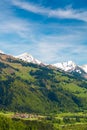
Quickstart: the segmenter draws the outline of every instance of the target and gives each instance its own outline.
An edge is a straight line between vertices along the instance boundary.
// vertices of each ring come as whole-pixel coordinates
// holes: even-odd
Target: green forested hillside
[[[80,77],[75,76],[71,74],[66,73],[56,69],[49,66],[48,67],[41,65],[43,66],[39,66],[31,63],[27,63],[20,60],[14,58],[10,56],[2,54],[0,54],[0,109],[10,110],[15,111],[27,112],[44,113],[42,114],[49,113],[57,113],[61,111],[64,112],[71,111],[69,112],[78,111],[83,111],[87,109],[87,81],[84,79],[83,79]]]

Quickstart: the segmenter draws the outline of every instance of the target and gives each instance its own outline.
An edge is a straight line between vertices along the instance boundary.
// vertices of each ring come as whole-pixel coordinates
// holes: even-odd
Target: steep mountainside
[[[0,109],[5,109],[15,111],[29,112],[44,113],[56,113],[60,111],[82,111],[86,109],[87,109],[87,81],[79,76],[72,73],[68,73],[61,70],[59,70],[51,66],[44,66],[31,63],[28,63],[8,55],[2,54],[0,54]]]

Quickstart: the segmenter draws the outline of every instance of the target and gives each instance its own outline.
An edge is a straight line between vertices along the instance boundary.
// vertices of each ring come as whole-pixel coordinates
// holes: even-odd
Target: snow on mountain
[[[82,66],[81,67],[86,74],[87,72],[87,64]]]
[[[5,54],[4,53],[1,49],[0,52],[1,54]]]
[[[31,55],[28,53],[24,53],[18,56],[15,56],[15,58],[18,58],[24,61],[29,62],[36,64],[41,64],[42,62],[36,59]]]
[[[60,63],[52,64],[50,65],[52,66],[67,72],[71,72],[76,73],[83,74],[83,73],[87,75],[87,64],[82,66],[80,66],[76,65],[73,61],[69,61]],[[46,66],[49,64],[45,64],[38,60],[28,53],[23,53],[23,54],[16,56],[14,56],[14,57],[22,60],[31,63],[29,62],[40,65],[45,65]],[[1,54],[5,54],[4,53],[1,49],[0,52]]]
[[[58,63],[51,65],[57,68],[61,69],[65,71],[71,71],[75,70],[76,66],[76,64],[72,61],[67,61],[69,62]]]
[[[74,74],[78,74],[82,75],[87,78],[87,65],[80,66],[76,65],[73,61],[67,61],[69,62],[58,63],[51,65],[53,66],[64,71],[73,73]]]

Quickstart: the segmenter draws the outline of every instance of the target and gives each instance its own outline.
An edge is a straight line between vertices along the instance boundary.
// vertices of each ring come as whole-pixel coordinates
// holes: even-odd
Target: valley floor
[[[87,130],[87,114],[86,112],[76,113],[63,113],[55,114],[45,115],[33,114],[21,113],[5,112],[0,112],[0,130]]]

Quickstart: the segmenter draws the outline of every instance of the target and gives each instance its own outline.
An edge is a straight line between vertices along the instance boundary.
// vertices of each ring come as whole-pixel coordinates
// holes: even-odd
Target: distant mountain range
[[[52,66],[58,69],[60,69],[66,72],[79,74],[86,78],[87,78],[87,65],[80,66],[75,64],[73,61],[69,61],[65,62],[52,64],[49,65]],[[50,66],[48,65],[44,63],[43,63],[32,56],[31,54],[27,53],[23,53],[23,54],[16,56],[13,57],[17,58],[23,60],[23,61],[36,64],[41,65]],[[0,50],[0,53],[4,54],[4,52]]]
[[[51,64],[52,66],[65,71],[68,72],[73,72],[74,71],[81,74],[84,70],[84,73],[87,73],[87,65],[80,66],[76,65],[73,61],[69,61],[61,63]],[[18,56],[15,57],[18,58],[24,61],[33,63],[41,65],[39,64],[42,64],[46,65],[47,64],[43,63],[40,61],[36,59],[31,55],[28,53],[24,53]]]

